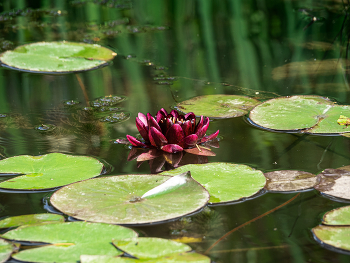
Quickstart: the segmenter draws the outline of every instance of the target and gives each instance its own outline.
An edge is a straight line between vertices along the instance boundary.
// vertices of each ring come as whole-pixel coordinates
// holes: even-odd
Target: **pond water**
[[[110,175],[150,173],[149,164],[143,163],[138,169],[135,161],[127,161],[129,148],[110,142],[127,134],[135,136],[137,132],[134,120],[138,112],[155,114],[162,107],[168,110],[177,103],[199,95],[216,94],[234,94],[251,96],[260,100],[297,94],[326,96],[343,104],[350,104],[347,61],[337,59],[347,57],[348,32],[349,20],[344,20],[346,11],[342,1],[304,1],[224,0],[220,1],[168,0],[50,1],[2,0],[0,6],[0,48],[4,51],[20,45],[34,42],[63,40],[99,44],[110,48],[118,54],[111,65],[95,70],[77,74],[55,75],[35,74],[0,68],[0,113],[7,116],[0,116],[0,159],[24,154],[39,155],[55,152],[92,156],[105,161],[114,167]],[[236,231],[216,245],[208,254],[214,262],[350,262],[350,256],[325,249],[314,240],[310,230],[319,224],[323,213],[346,204],[329,200],[314,190],[302,193],[292,202],[270,214]],[[246,117],[212,120],[208,134],[220,129],[220,148],[214,150],[217,156],[209,158],[209,162],[227,162],[245,164],[265,172],[286,169],[298,169],[316,174],[326,168],[337,168],[349,164],[350,139],[340,136],[322,136],[275,133],[259,129],[249,124]],[[192,237],[204,239],[200,242],[190,244],[196,251],[201,253],[228,231],[274,208],[292,198],[295,194],[268,193],[242,203],[207,208],[199,214],[163,224],[135,228],[147,236],[169,238]],[[46,212],[44,200],[52,193],[0,193],[0,217]],[[126,96],[127,100],[117,105],[130,114],[130,119],[120,124],[88,119],[81,108],[88,106],[87,102],[109,94]],[[40,126],[55,125],[55,130],[45,131],[34,128]]]

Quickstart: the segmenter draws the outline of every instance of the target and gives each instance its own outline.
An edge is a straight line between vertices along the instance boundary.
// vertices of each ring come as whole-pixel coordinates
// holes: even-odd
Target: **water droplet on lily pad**
[[[175,189],[169,190],[147,198],[140,198],[143,194],[169,180],[170,176],[139,174],[141,175],[128,175],[112,176],[101,178],[97,178],[77,183],[71,184],[62,188],[54,193],[51,198],[52,205],[57,209],[68,215],[78,219],[96,222],[101,222],[115,224],[145,224],[165,221],[187,215],[199,210],[206,205],[209,198],[208,192],[192,178],[183,185]]]
[[[269,172],[264,174],[267,179],[266,187],[264,188],[272,192],[287,192],[304,190],[308,189],[312,189],[316,182],[316,175],[307,172],[294,170],[281,170],[277,171]]]
[[[17,260],[33,262],[78,262],[81,255],[91,254],[96,255],[103,255],[116,256],[123,253],[116,249],[111,242],[114,239],[124,239],[137,237],[137,233],[131,229],[116,225],[82,222],[69,222],[67,223],[57,223],[33,225],[22,227],[7,232],[1,237],[8,239],[19,241],[40,242],[50,243],[50,245],[45,245],[34,248],[23,250],[12,256]]]
[[[179,103],[174,107],[180,111],[185,113],[194,112],[197,117],[201,115],[214,118],[229,118],[242,116],[248,113],[249,110],[259,103],[259,101],[255,99],[249,97],[236,95],[208,95],[196,97]]]
[[[0,118],[4,118],[8,116],[5,114],[0,114]]]
[[[91,178],[100,175],[103,168],[103,164],[94,158],[85,156],[75,156],[58,153],[51,153],[46,155],[38,156],[20,155],[0,160],[0,173],[13,174],[19,174],[19,176],[0,183],[0,188],[18,190],[39,190],[50,189],[71,183]]]
[[[303,95],[297,95],[299,96],[282,97],[269,100],[258,105],[253,109],[251,111],[249,117],[252,123],[264,129],[269,129],[279,131],[285,131],[318,134],[338,134],[345,133],[350,131],[346,126],[339,125],[338,120],[341,115],[350,116],[350,106],[346,105],[339,105],[331,101],[327,98],[319,96]]]
[[[185,165],[170,171],[167,171],[160,173],[166,175],[174,175],[188,171],[190,171],[193,178],[207,189],[210,195],[210,204],[216,204],[237,201],[241,201],[258,193],[265,185],[266,179],[263,173],[246,165],[227,163],[218,163],[194,164]]]
[[[0,54],[0,60],[2,65],[16,70],[40,73],[66,73],[83,71],[92,69],[107,65],[107,62],[113,59],[117,54],[111,50],[96,44],[94,45],[82,43],[64,42],[38,42],[20,46],[10,51]]]

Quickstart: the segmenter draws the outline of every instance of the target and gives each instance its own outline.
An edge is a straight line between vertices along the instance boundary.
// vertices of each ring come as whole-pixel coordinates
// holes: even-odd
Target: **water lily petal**
[[[148,128],[148,122],[147,118],[143,113],[139,112],[138,115],[138,119],[143,123],[146,128],[147,130]]]
[[[148,124],[148,128],[150,131],[150,127],[154,127],[155,128],[159,131],[161,132],[161,129],[157,122],[151,114],[147,113]]]
[[[183,151],[183,148],[180,146],[176,144],[168,144],[160,148],[164,151],[170,153],[174,153],[178,152]]]
[[[206,136],[201,139],[201,143],[202,143],[213,140],[213,139],[217,138],[218,134],[219,134],[219,130],[216,131],[216,132],[208,136]]]
[[[184,148],[188,148],[193,147],[195,146],[198,140],[198,136],[196,134],[192,134],[188,136],[183,139],[183,142]]]
[[[168,130],[173,124],[172,120],[168,118],[164,119],[159,122],[159,126],[161,127],[161,130],[163,134],[166,134]]]
[[[195,122],[190,120],[187,120],[181,125],[183,130],[184,134],[185,137],[189,135],[194,133],[195,126]]]
[[[150,127],[149,132],[149,139],[152,145],[156,147],[160,147],[168,143],[168,142],[165,136],[158,130],[154,127]]]
[[[179,113],[175,110],[173,110],[169,113],[175,118],[175,120],[179,117]]]
[[[168,115],[167,111],[163,108],[162,108],[157,112],[156,116],[156,120],[158,124],[160,120],[164,118],[166,118],[167,114]]]
[[[158,157],[163,153],[157,149],[152,149],[148,151],[141,154],[137,157],[137,161],[140,162],[151,160]]]
[[[143,143],[134,137],[129,135],[126,135],[126,136],[128,140],[133,146],[138,147],[147,147],[147,145]]]
[[[143,138],[145,141],[149,141],[148,134],[148,127],[146,127],[143,121],[138,117],[136,117],[136,126],[140,134]]]
[[[174,168],[178,167],[179,164],[183,156],[183,151],[181,151],[176,153],[172,153],[164,152],[163,154],[164,158],[166,161],[168,163],[174,167]]]
[[[204,119],[202,118],[204,118],[202,114],[200,117],[200,119],[197,125],[196,124],[195,133],[197,133],[197,131],[203,127],[203,123]]]
[[[205,134],[209,126],[209,118],[207,118],[209,117],[205,118],[203,122],[203,126],[201,128],[197,129],[196,133],[199,139],[201,139]]]
[[[192,112],[190,112],[185,115],[184,116],[185,120],[190,120],[195,119],[195,114]]]
[[[173,124],[168,130],[165,136],[166,136],[167,139],[169,144],[177,144],[184,139],[184,134],[182,128],[179,124]]]
[[[184,149],[185,152],[197,155],[206,156],[216,156],[216,154],[209,149],[199,146],[197,147],[196,147],[189,149]]]

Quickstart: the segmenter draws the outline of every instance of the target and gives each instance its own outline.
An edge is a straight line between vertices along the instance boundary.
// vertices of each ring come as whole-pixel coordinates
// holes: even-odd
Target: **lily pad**
[[[137,237],[137,233],[130,229],[121,226],[98,223],[78,222],[71,222],[67,223],[57,223],[36,225],[20,227],[14,230],[9,231],[2,236],[3,238],[20,241],[43,242],[49,243],[52,245],[46,245],[31,249],[24,250],[12,256],[14,258],[18,260],[33,262],[75,262],[79,261],[81,255],[87,254],[116,256],[122,254],[111,243],[111,239],[124,239]]]
[[[350,132],[347,126],[339,125],[338,120],[341,115],[350,116],[350,106],[346,105],[338,105],[327,98],[316,96],[301,96],[282,97],[269,100],[257,106],[251,111],[249,116],[252,123],[266,129],[270,129],[280,131],[289,131],[320,134],[338,134]]]
[[[58,153],[52,153],[40,156],[32,156],[24,155],[12,157],[6,159],[0,160],[0,173],[13,174],[24,174],[0,183],[0,188],[10,189],[31,190],[38,190],[49,189],[69,184],[75,182],[91,178],[100,175],[104,164],[93,158],[84,156],[75,156]]]
[[[159,222],[180,217],[197,211],[207,204],[209,197],[208,192],[192,178],[186,179],[186,183],[155,195],[143,198],[141,198],[143,194],[169,180],[171,177],[159,175],[149,175],[129,175],[113,176],[102,178],[97,178],[77,183],[72,184],[62,188],[54,193],[51,198],[51,202],[54,207],[66,214],[78,219],[96,222],[101,222],[117,224],[143,224]]]
[[[335,209],[334,209],[326,213],[323,217],[323,224],[330,225],[338,226],[339,225],[346,225],[350,226],[350,206],[344,206],[346,207],[342,207]]]
[[[326,169],[321,173],[317,175],[317,184],[314,188],[324,194],[337,198],[343,199],[350,200],[350,166],[346,166],[336,169]]]
[[[140,262],[149,263],[185,263],[190,262],[197,263],[209,263],[211,262],[210,258],[200,254],[196,253],[182,253],[176,254],[169,255],[165,257],[152,259],[141,260],[125,257],[100,256],[90,255],[81,255],[81,263],[102,263],[100,262],[107,263],[136,263]]]
[[[332,247],[350,252],[350,243],[349,239],[350,233],[350,226],[336,226],[338,227],[330,226],[320,225],[312,229],[312,231],[316,240],[317,241],[323,245],[325,244]]]
[[[226,95],[223,94],[219,95],[209,95],[199,96],[182,102],[177,104],[175,108],[180,111],[186,113],[190,112],[194,112],[197,117],[201,115],[214,118],[229,118],[242,116],[248,113],[249,110],[259,103],[259,101],[255,99],[249,97],[236,95]]]
[[[290,170],[282,170],[278,171],[269,172],[264,174],[267,179],[266,187],[264,188],[272,192],[286,192],[303,190],[311,188],[316,184],[316,175],[306,172],[302,171]]]
[[[0,239],[0,263],[6,262],[10,257],[12,253],[18,249],[18,247],[17,246],[6,241],[2,239]]]
[[[135,238],[123,240],[114,240],[113,243],[118,249],[130,255],[139,259],[146,259],[163,257],[170,254],[186,252],[193,250],[191,247],[185,244],[170,240],[159,238],[153,238],[141,237],[139,238]]]
[[[7,228],[20,226],[24,225],[28,225],[44,223],[60,222],[64,222],[65,218],[61,215],[55,214],[51,214],[48,213],[44,214],[38,214],[24,215],[11,217],[1,220],[0,221],[0,228]]]
[[[185,165],[170,171],[166,171],[160,174],[173,175],[186,171],[191,171],[192,177],[206,188],[210,195],[209,203],[215,204],[241,200],[257,193],[265,186],[266,179],[262,172],[245,165],[229,163],[218,163],[194,164]]]
[[[113,59],[117,54],[111,50],[95,44],[76,43],[62,41],[64,42],[41,42],[29,44],[17,47],[16,49],[0,54],[0,61],[3,65],[14,69],[40,73],[64,73],[88,70],[99,67],[106,64],[106,62]]]

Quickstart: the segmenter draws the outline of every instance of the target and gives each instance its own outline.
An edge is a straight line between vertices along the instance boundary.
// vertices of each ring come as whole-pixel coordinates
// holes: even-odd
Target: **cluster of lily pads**
[[[54,215],[30,215],[19,218],[8,218],[0,221],[0,227],[6,228],[21,226],[3,234],[2,238],[17,241],[44,242],[50,244],[24,250],[13,254],[20,246],[0,239],[0,262],[4,262],[11,254],[16,259],[34,262],[132,262],[210,262],[209,258],[196,253],[190,252],[191,248],[173,241],[150,238],[138,238],[135,231],[113,224],[137,225],[158,223],[188,215],[201,210],[205,205],[218,205],[244,201],[261,195],[267,192],[295,192],[315,189],[334,200],[350,200],[348,189],[350,175],[349,168],[327,169],[316,176],[307,172],[290,170],[265,173],[242,164],[224,163],[192,164],[182,166],[156,175],[146,174],[134,174],[93,178],[101,175],[103,164],[94,158],[83,156],[73,156],[56,153],[39,156],[18,156],[0,160],[0,172],[11,178],[0,181],[0,189],[4,191],[45,191],[63,187],[52,195],[50,201],[54,208],[71,217],[89,222],[75,222],[65,223],[63,217]],[[242,116],[248,114],[250,123],[260,128],[270,131],[304,133],[322,135],[348,135],[350,131],[350,106],[338,104],[330,99],[318,96],[300,96],[280,97],[262,102],[250,97],[233,95],[208,95],[194,98],[177,104],[175,108],[185,114],[191,114],[191,122],[201,115],[211,118],[229,118]],[[42,73],[63,73],[84,71],[107,65],[117,53],[98,45],[62,42],[43,42],[21,46],[1,54],[0,59],[3,66],[18,70]],[[325,245],[348,251],[350,247],[347,237],[350,233],[349,206],[326,213],[323,224],[313,229],[315,239]],[[102,109],[119,103],[124,98],[110,96],[91,103],[92,109]],[[124,113],[109,116],[104,120],[112,122],[127,119]],[[144,147],[143,143],[134,140],[135,146]],[[183,144],[190,149],[194,145]],[[141,131],[148,131],[145,126]],[[171,153],[179,151],[174,148]],[[193,139],[194,144],[198,141]]]

